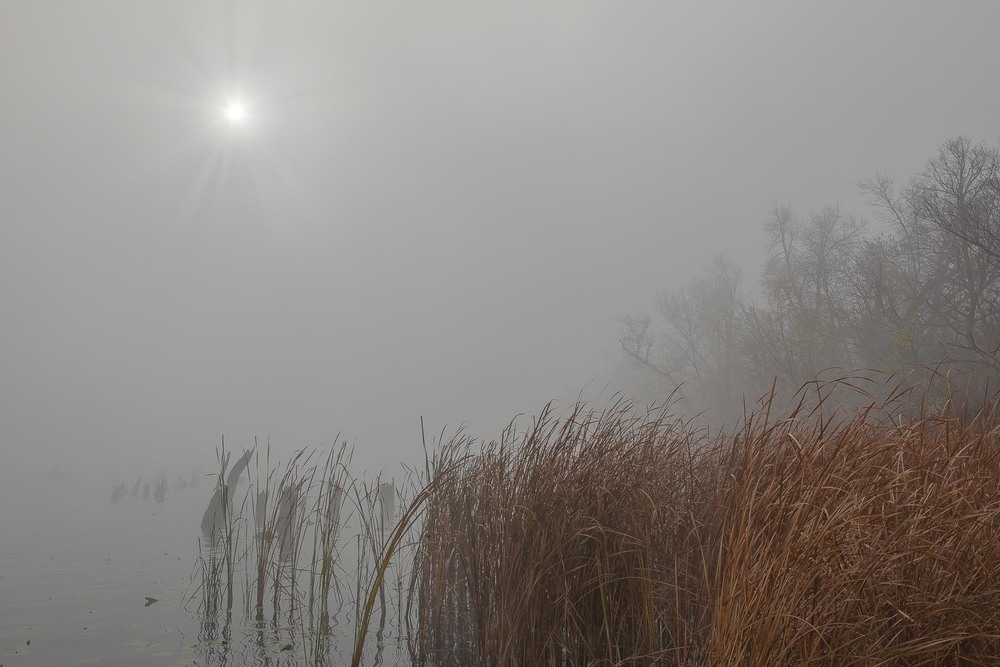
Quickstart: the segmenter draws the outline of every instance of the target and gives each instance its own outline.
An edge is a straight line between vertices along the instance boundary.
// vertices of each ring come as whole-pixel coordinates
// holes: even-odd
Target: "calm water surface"
[[[127,497],[118,504],[111,504],[111,483],[96,483],[72,477],[56,479],[37,473],[5,483],[0,491],[0,666],[9,667],[40,665],[180,665],[303,664],[302,632],[280,622],[256,629],[243,618],[239,592],[232,619],[201,617],[197,601],[184,603],[198,585],[199,524],[212,490],[212,480],[204,478],[197,488],[171,488],[164,503]],[[401,665],[410,664],[397,626],[387,626],[384,642],[373,640],[364,664]],[[324,664],[344,664],[349,658],[353,635],[352,608],[341,612]],[[355,566],[356,553],[344,553],[345,571]],[[159,600],[146,607],[146,596]]]

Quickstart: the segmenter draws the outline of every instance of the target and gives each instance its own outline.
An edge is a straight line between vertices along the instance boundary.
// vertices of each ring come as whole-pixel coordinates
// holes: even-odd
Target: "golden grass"
[[[891,416],[883,403],[838,416],[824,413],[822,401],[808,409],[803,401],[778,418],[765,402],[736,433],[711,434],[658,412],[637,414],[623,402],[601,411],[579,408],[562,419],[545,410],[524,434],[511,429],[470,457],[468,440],[456,439],[441,452],[436,469],[450,472],[430,483],[412,587],[416,619],[415,662],[434,665],[595,664],[732,665],[923,665],[1000,664],[1000,443],[993,413]]]

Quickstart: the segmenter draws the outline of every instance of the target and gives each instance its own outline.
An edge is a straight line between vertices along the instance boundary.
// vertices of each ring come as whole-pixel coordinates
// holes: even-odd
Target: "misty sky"
[[[536,412],[548,399],[570,400],[589,382],[604,383],[620,314],[651,308],[656,293],[698,274],[718,251],[735,257],[752,283],[764,255],[761,224],[773,200],[791,201],[804,213],[831,202],[868,218],[857,182],[881,169],[904,179],[922,166],[950,136],[997,141],[1000,2],[853,2],[353,2],[68,1],[5,0],[0,27],[0,449],[41,465],[49,455],[119,454],[113,474],[212,457],[220,436],[237,445],[268,435],[287,449],[330,442],[338,431],[357,442],[356,460],[365,468],[418,455],[420,414],[432,431],[466,422],[474,433],[491,437],[518,412]],[[241,127],[222,120],[221,106],[239,94],[252,117]]]

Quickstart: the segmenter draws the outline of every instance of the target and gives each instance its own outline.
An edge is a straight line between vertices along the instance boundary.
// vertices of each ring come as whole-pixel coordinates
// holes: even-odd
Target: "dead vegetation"
[[[561,418],[546,410],[522,434],[513,429],[469,457],[470,442],[458,439],[443,450],[436,467],[450,473],[432,482],[413,579],[416,663],[437,665],[592,664],[730,665],[926,665],[997,664],[1000,660],[1000,439],[991,407],[971,413],[943,400],[935,413],[900,411],[907,397],[890,391],[890,398],[845,412],[834,409],[832,400],[800,401],[782,415],[763,402],[735,432],[712,434],[660,413],[637,414],[624,402],[601,411],[580,408]]]
[[[788,411],[762,401],[734,431],[718,432],[622,401],[602,410],[578,406],[562,417],[547,408],[523,430],[511,425],[497,441],[482,445],[462,435],[440,447],[405,492],[381,480],[363,482],[348,475],[349,452],[341,444],[319,463],[304,451],[282,467],[258,456],[254,481],[240,501],[222,458],[220,508],[195,596],[206,619],[206,638],[218,635],[211,620],[225,611],[226,624],[241,589],[244,613],[263,638],[264,625],[287,628],[304,661],[321,665],[334,651],[357,665],[372,648],[380,655],[387,626],[405,639],[414,665],[764,665],[1000,665],[1000,437],[993,400],[955,402],[958,392],[929,391],[917,402],[908,393],[878,386],[865,407],[857,399],[867,378],[807,387]],[[351,646],[333,649],[333,620],[339,612],[354,631]],[[344,535],[343,505],[353,509],[357,534]],[[345,545],[354,545],[349,563],[343,558]]]

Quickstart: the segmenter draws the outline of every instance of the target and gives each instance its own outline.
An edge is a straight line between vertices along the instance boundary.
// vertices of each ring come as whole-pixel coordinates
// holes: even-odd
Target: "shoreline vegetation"
[[[499,439],[485,444],[461,434],[437,447],[404,486],[388,480],[362,481],[350,477],[350,450],[340,441],[325,454],[304,451],[281,467],[258,448],[228,469],[229,453],[220,450],[219,501],[205,513],[214,527],[203,536],[199,578],[189,598],[203,616],[206,638],[223,637],[234,610],[242,610],[266,651],[265,628],[283,626],[300,660],[326,665],[335,626],[347,618],[353,630],[352,665],[383,649],[387,621],[396,628],[413,665],[925,665],[994,664],[1000,654],[1000,432],[992,394],[977,403],[950,389],[920,392],[860,377],[805,386],[784,411],[775,405],[775,392],[746,412],[742,425],[720,433],[662,409],[642,410],[624,400],[600,409],[579,405],[560,416],[549,406],[521,431],[512,423]],[[245,459],[249,487],[233,496],[233,473]]]

